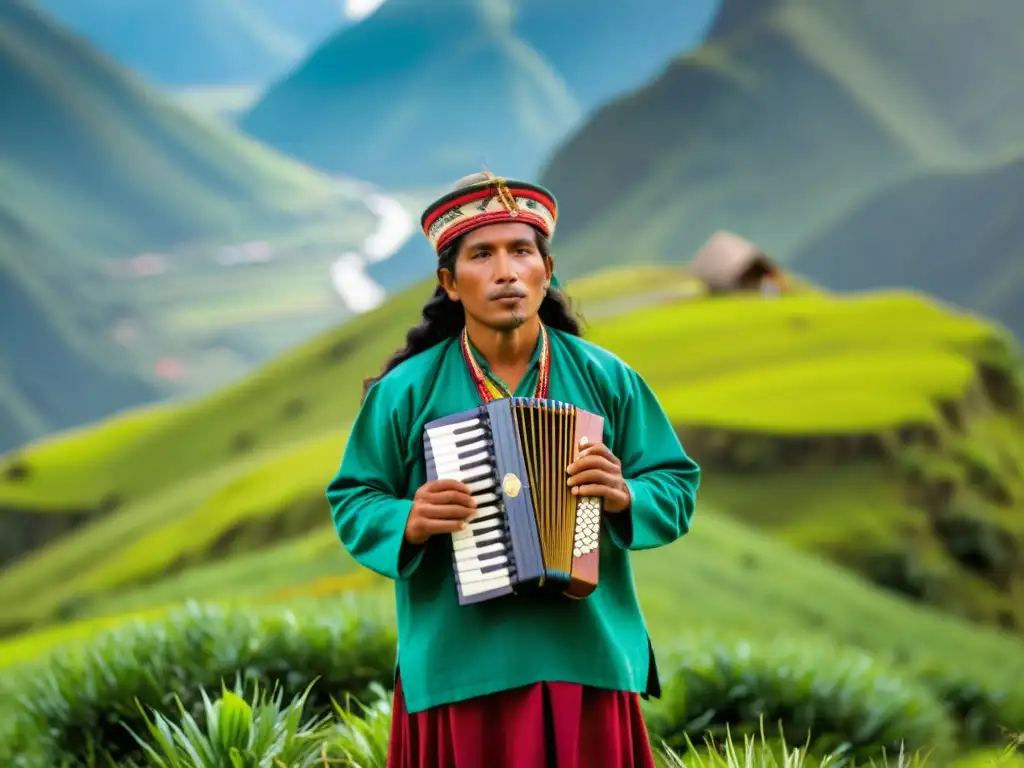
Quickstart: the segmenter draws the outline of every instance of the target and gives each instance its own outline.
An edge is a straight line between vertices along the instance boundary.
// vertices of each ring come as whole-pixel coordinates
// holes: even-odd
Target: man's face
[[[541,254],[536,241],[536,231],[529,224],[510,222],[482,226],[464,236],[455,260],[455,277],[442,268],[440,278],[444,288],[452,301],[461,301],[466,314],[487,327],[500,331],[516,329],[536,315],[543,300],[551,272],[551,261]]]

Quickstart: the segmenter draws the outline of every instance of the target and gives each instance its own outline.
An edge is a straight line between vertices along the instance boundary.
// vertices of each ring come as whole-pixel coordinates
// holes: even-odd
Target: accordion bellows
[[[506,595],[536,590],[553,591],[575,598],[584,598],[597,588],[602,499],[575,496],[567,484],[567,467],[577,457],[581,440],[598,443],[602,438],[604,418],[561,401],[514,397],[496,400],[485,405],[427,423],[423,435],[428,479],[457,479],[470,487],[478,508],[466,529],[451,535],[454,574],[460,604],[476,603]]]

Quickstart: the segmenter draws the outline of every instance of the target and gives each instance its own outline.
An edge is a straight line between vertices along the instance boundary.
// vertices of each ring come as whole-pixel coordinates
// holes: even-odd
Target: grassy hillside
[[[963,306],[983,308],[1024,339],[1024,225],[1019,214],[1019,201],[1024,199],[1024,155],[1017,160],[996,163],[993,167],[972,171],[933,171],[879,191],[835,225],[808,241],[795,255],[791,264],[805,274],[840,290],[859,290],[878,285],[913,285],[940,298]]]
[[[622,355],[650,381],[706,472],[702,503],[779,535],[799,548],[843,562],[892,590],[980,622],[1021,629],[1021,562],[1024,441],[1017,363],[1004,338],[983,321],[949,312],[914,294],[884,293],[842,298],[812,293],[773,302],[754,298],[678,299],[691,282],[685,273],[665,268],[622,275],[614,272],[580,281],[572,291],[592,320],[590,338]],[[99,427],[38,444],[18,459],[24,479],[0,483],[0,503],[39,529],[74,508],[94,510],[95,520],[9,566],[0,576],[0,619],[9,631],[80,613],[99,613],[147,584],[163,590],[169,577],[187,579],[190,568],[303,536],[324,526],[328,518],[322,490],[342,455],[346,428],[356,412],[362,377],[375,371],[417,316],[426,291],[423,286],[276,361],[252,378],[188,406],[137,412]]]
[[[327,261],[339,246],[357,243],[373,226],[357,195],[302,166],[279,157],[212,122],[189,116],[19,0],[0,6],[0,113],[0,144],[6,149],[0,161],[0,289],[4,294],[4,344],[0,359],[0,451],[54,429],[82,423],[167,390],[195,391],[225,378],[344,316],[327,280]],[[220,247],[263,240],[272,248],[276,263],[227,267],[218,262]],[[130,257],[158,253],[158,274],[133,273]],[[167,358],[186,368],[183,380],[161,378],[156,365]],[[273,320],[284,329],[284,338],[263,344],[259,320]],[[76,398],[61,389],[72,379],[80,388]],[[240,320],[252,325],[239,332]]]
[[[1024,642],[994,631],[975,627],[927,607],[915,606],[813,556],[802,554],[704,504],[692,533],[667,548],[634,554],[633,563],[642,604],[656,646],[664,654],[683,633],[738,632],[749,638],[802,635],[821,636],[905,661],[949,663],[955,659],[962,672],[997,680],[1024,668]],[[155,616],[188,599],[290,604],[356,592],[381,599],[387,609],[393,593],[391,583],[356,565],[346,555],[329,523],[293,541],[190,570],[147,587],[139,587],[83,608],[82,618],[49,629],[0,642],[0,668],[36,657],[54,646],[75,641],[127,618]]]
[[[247,132],[277,149],[329,171],[346,173],[393,188],[444,185],[483,166],[508,175],[532,175],[543,157],[598,101],[645,80],[667,58],[697,42],[713,6],[713,0],[675,4],[649,0],[628,4],[574,0],[555,4],[524,0],[390,0],[363,23],[342,30],[324,42],[304,63],[270,89],[239,122]],[[609,45],[614,45],[616,57],[608,57]]]
[[[305,0],[301,4],[255,3],[245,0],[178,0],[169,3],[162,0],[36,0],[39,7],[79,34],[116,61],[154,83],[166,86],[263,83],[278,76],[300,60],[309,48],[344,22],[338,0]]]
[[[123,407],[158,397],[160,390],[113,355],[104,357],[89,355],[89,339],[71,323],[56,297],[36,281],[15,272],[2,256],[7,254],[28,260],[39,256],[36,248],[19,246],[19,238],[8,238],[0,233],[0,373],[0,451],[58,428],[100,419]],[[68,391],[69,380],[78,383],[73,394]]]
[[[715,230],[726,227],[756,241],[781,260],[793,259],[817,234],[845,227],[848,216],[881,190],[927,175],[937,184],[943,174],[990,167],[1018,149],[1024,130],[1024,112],[1008,73],[1019,70],[1024,61],[1016,32],[1024,23],[1024,5],[1006,0],[986,4],[983,10],[951,0],[909,0],[895,17],[884,0],[847,3],[840,0],[781,0],[769,5],[725,0],[710,39],[696,51],[675,61],[652,83],[603,107],[555,152],[542,178],[557,193],[562,206],[560,262],[567,274],[578,274],[592,266],[595,254],[628,252],[634,261],[686,260]],[[917,278],[935,262],[976,261],[980,254],[937,236],[927,262],[915,261],[898,283],[921,285]],[[988,201],[966,198],[956,217],[967,228],[986,217]],[[938,279],[928,284],[966,304],[972,297],[957,282]],[[860,273],[858,284],[884,285],[867,267]],[[901,262],[898,248],[888,245],[880,258]],[[972,307],[985,313],[998,307],[979,297]],[[827,286],[833,273],[821,261],[819,273]],[[976,40],[985,39],[986,56],[976,56]],[[1002,280],[1003,272],[986,273],[986,279]],[[928,221],[915,223],[914,230],[928,231]]]

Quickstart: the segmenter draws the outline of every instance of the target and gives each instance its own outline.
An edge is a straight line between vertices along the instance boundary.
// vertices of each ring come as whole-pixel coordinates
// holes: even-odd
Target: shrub
[[[1007,674],[1000,680],[987,680],[951,668],[929,665],[919,668],[918,678],[946,708],[957,729],[958,740],[962,746],[975,746],[1004,744],[1011,734],[1024,733],[1024,689],[1018,676],[1011,673]]]
[[[923,601],[929,602],[937,600],[941,594],[942,586],[939,577],[923,565],[917,555],[912,551],[892,550],[873,552],[865,556],[863,566],[867,576],[873,583],[918,602]]]
[[[28,461],[18,455],[13,455],[5,462],[2,473],[4,478],[13,483],[18,483],[23,482],[29,479],[32,473],[32,468]]]
[[[255,444],[255,438],[251,433],[242,431],[236,434],[232,441],[232,451],[235,453],[244,453],[250,451]]]
[[[291,420],[295,419],[302,415],[305,412],[307,405],[305,400],[301,398],[293,398],[286,403],[283,412],[286,419]]]
[[[1003,748],[992,748],[971,753],[955,760],[948,768],[1024,768],[1024,742],[1019,742]]]
[[[934,527],[945,550],[965,568],[979,575],[1005,591],[1010,590],[1020,558],[1014,535],[997,524],[968,513],[956,513],[935,518]]]
[[[714,638],[691,641],[677,649],[669,660],[662,699],[648,707],[650,729],[655,740],[662,739],[671,750],[686,751],[690,738],[700,742],[707,736],[718,742],[725,736],[727,727],[740,736],[753,735],[763,720],[771,730],[777,726],[786,743],[807,744],[812,755],[831,754],[834,766],[845,760],[878,758],[884,752],[890,755],[933,749],[939,757],[951,751],[954,731],[942,707],[925,687],[861,652],[813,644],[794,644],[778,641],[755,645],[744,642],[726,643]]]
[[[371,684],[392,679],[395,643],[392,625],[379,619],[361,618],[353,601],[333,601],[326,615],[302,611],[300,620],[291,612],[264,610],[238,611],[191,605],[156,620],[131,622],[80,646],[55,655],[19,672],[8,684],[17,703],[16,715],[0,735],[0,766],[60,766],[59,755],[75,755],[88,766],[97,754],[120,760],[140,757],[138,746],[122,722],[138,732],[145,727],[139,705],[166,712],[173,708],[176,694],[187,711],[201,722],[205,712],[200,688],[215,688],[238,677],[247,688],[279,686],[285,696],[298,696],[315,680],[305,704],[315,717],[332,709],[332,698],[365,693]]]

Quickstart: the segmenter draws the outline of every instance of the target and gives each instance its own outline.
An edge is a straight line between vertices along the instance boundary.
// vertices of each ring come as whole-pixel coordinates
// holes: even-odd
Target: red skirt
[[[656,768],[637,694],[598,689],[564,682],[542,683],[409,714],[406,710],[400,679],[396,680],[387,768]]]

